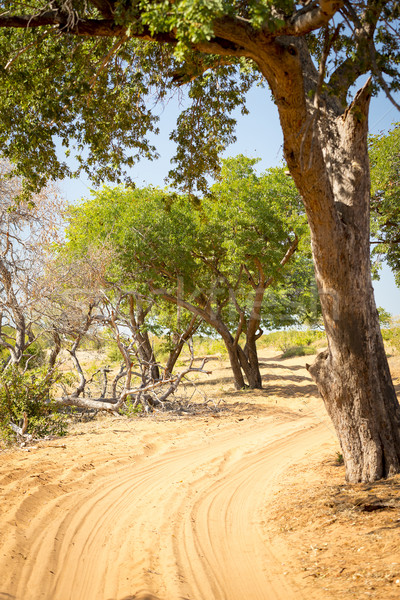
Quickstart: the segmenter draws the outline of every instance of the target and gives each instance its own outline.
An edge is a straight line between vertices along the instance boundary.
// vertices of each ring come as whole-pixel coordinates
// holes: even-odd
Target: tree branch
[[[328,84],[339,98],[343,106],[346,106],[346,99],[348,91],[360,76],[366,73],[370,70],[379,78],[379,69],[374,65],[375,49],[373,39],[374,33],[385,2],[381,0],[370,1],[367,9],[360,17],[357,13],[355,9],[348,0],[344,0],[343,5],[342,12],[348,28],[353,31],[353,36],[355,40],[355,48],[352,56],[341,62],[337,68],[333,71]],[[384,88],[384,82],[380,81]]]
[[[104,0],[90,0],[90,2],[99,12],[103,17],[107,19],[111,19],[113,17],[114,9],[113,3],[112,1]]]
[[[165,379],[148,385],[144,387],[125,389],[121,392],[117,402],[110,402],[104,401],[103,395],[96,399],[78,398],[73,394],[64,396],[55,400],[58,404],[70,406],[76,406],[82,408],[87,408],[106,411],[117,412],[128,396],[140,395],[141,396],[145,393],[150,392],[165,385],[170,384],[167,389],[158,400],[162,403],[170,395],[175,391],[185,376],[191,372],[199,372],[211,374],[210,370],[205,372],[204,367],[207,357],[203,361],[200,367],[193,367],[193,358],[191,361],[189,367],[184,370],[173,378]]]
[[[305,9],[299,10],[295,15],[290,18],[289,25],[279,30],[279,35],[298,36],[304,36],[304,35],[322,27],[326,26],[331,19],[343,6],[343,0],[319,0],[319,2],[313,2]]]
[[[280,266],[278,270],[279,271],[281,271],[284,266],[285,266],[292,256],[297,249],[299,241],[299,239],[295,233],[295,238],[289,248],[280,262]],[[270,276],[264,283],[264,289],[267,289],[275,279],[275,276]]]
[[[71,22],[68,16],[61,11],[52,10],[33,15],[0,15],[0,28],[36,28],[48,26],[57,27],[57,31],[64,34],[94,37],[124,37],[170,44],[177,44],[177,39],[174,32],[151,32],[149,28],[138,20],[128,25],[116,24],[113,18],[97,19],[77,18]],[[214,26],[215,37],[210,39],[193,43],[193,49],[208,54],[218,54],[222,56],[252,56],[250,51],[245,49],[254,46],[255,31],[246,20],[226,16],[215,21]],[[138,24],[138,31],[133,30],[136,23]]]

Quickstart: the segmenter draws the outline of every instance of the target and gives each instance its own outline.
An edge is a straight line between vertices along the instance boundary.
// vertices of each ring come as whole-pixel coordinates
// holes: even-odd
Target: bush
[[[45,360],[45,353],[41,344],[36,341],[25,349],[23,358],[20,362],[20,366],[24,369],[28,363],[28,369],[36,369],[40,367],[44,364]],[[7,363],[10,358],[10,351],[6,348],[2,348],[0,351],[0,365],[2,362],[3,366]]]
[[[221,357],[226,357],[228,353],[225,345],[222,339],[220,338],[205,337],[199,336],[194,336],[193,340],[194,346],[194,352],[195,356],[203,356],[210,355],[221,354]]]
[[[124,404],[123,409],[122,407],[121,413],[130,418],[135,417],[143,413],[143,405],[139,402],[136,406],[135,403],[135,398],[129,397],[128,397]]]
[[[293,346],[293,347],[286,349],[283,354],[281,358],[285,359],[297,356],[302,356],[316,354],[316,350],[314,347],[308,346]]]
[[[21,367],[25,368],[25,367],[28,362],[28,369],[33,370],[31,369],[36,369],[40,367],[44,364],[45,359],[45,355],[44,351],[42,347],[38,342],[34,342],[25,350],[23,359],[21,362]]]
[[[325,337],[325,333],[323,331],[313,330],[297,331],[299,330],[282,330],[280,331],[272,332],[261,337],[259,343],[260,347],[270,347],[277,348],[284,352],[291,348],[296,346],[301,347],[309,346]]]
[[[384,340],[396,353],[400,353],[400,327],[396,326],[397,327],[392,327],[388,329],[382,329],[382,335]]]
[[[58,407],[50,398],[50,390],[57,376],[53,373],[49,375],[42,369],[31,370],[23,373],[16,367],[11,367],[0,374],[0,437],[4,440],[10,442],[14,440],[16,435],[9,426],[10,421],[17,425],[26,412],[28,419],[28,427],[26,433],[31,434],[35,437],[43,437],[47,435],[64,435],[66,431],[66,415],[60,413]]]

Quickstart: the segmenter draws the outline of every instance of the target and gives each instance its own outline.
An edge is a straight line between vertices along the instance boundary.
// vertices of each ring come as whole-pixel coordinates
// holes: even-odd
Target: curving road
[[[277,541],[269,538],[265,522],[268,518],[268,506],[274,502],[281,477],[290,466],[319,451],[323,444],[332,439],[325,425],[315,416],[283,413],[239,421],[198,431],[194,436],[179,435],[179,427],[168,444],[148,448],[145,454],[132,456],[132,452],[110,456],[101,468],[88,464],[84,468],[43,473],[43,483],[7,513],[7,526],[0,534],[0,600],[121,600],[129,598],[172,600],[302,600],[301,586],[289,578],[282,565],[289,557],[282,555]]]

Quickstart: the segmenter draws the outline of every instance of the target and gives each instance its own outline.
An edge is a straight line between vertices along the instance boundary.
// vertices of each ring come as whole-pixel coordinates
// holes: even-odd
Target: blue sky
[[[258,167],[262,170],[280,163],[282,159],[282,135],[276,107],[272,101],[268,89],[264,88],[255,88],[249,92],[247,105],[249,110],[249,115],[243,116],[238,112],[237,142],[228,148],[226,155],[233,156],[241,153],[247,156],[262,158]],[[163,187],[165,183],[165,178],[170,168],[170,160],[174,153],[174,145],[169,140],[169,133],[173,129],[179,110],[179,101],[175,98],[167,104],[160,116],[160,135],[153,140],[161,157],[156,161],[142,161],[136,165],[131,174],[132,178],[139,187],[151,184]],[[400,315],[400,289],[395,285],[393,276],[388,266],[383,267],[380,280],[374,283],[375,293],[377,305],[383,307],[394,315]],[[383,94],[372,100],[370,114],[370,133],[387,132],[393,123],[400,120],[400,115],[398,111]],[[78,180],[69,180],[62,182],[60,186],[68,201],[72,202],[89,195],[90,183],[87,179],[82,178]]]

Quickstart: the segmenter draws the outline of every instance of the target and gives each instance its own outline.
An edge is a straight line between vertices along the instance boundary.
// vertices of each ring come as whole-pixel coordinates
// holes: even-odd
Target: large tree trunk
[[[398,473],[400,469],[400,409],[391,379],[380,330],[372,289],[369,250],[369,214],[370,188],[367,140],[370,91],[369,82],[363,87],[345,111],[334,98],[326,96],[322,105],[307,101],[309,89],[315,93],[316,78],[302,42],[291,39],[280,46],[276,56],[270,55],[265,72],[277,100],[284,137],[284,152],[290,171],[303,198],[310,226],[315,270],[328,342],[328,350],[319,355],[309,370],[316,382],[339,438],[346,467],[346,477],[349,482],[371,481]]]
[[[316,382],[337,432],[345,461],[347,478],[349,482],[371,481],[397,473],[400,469],[400,409],[392,382],[384,348],[371,282],[369,215],[370,185],[367,146],[367,115],[370,92],[367,84],[356,97],[352,105],[339,120],[334,144],[327,146],[325,160],[337,165],[341,157],[341,170],[330,174],[339,221],[336,230],[330,238],[336,242],[336,248],[328,250],[325,236],[321,237],[314,219],[310,218],[317,280],[329,347],[328,351],[318,356],[315,363],[309,370]]]
[[[400,411],[391,379],[386,358],[371,288],[357,287],[359,293],[357,298],[341,293],[335,297],[336,311],[336,328],[327,330],[329,350],[320,354],[313,365],[309,367],[310,373],[316,382],[339,438],[346,467],[346,477],[349,482],[371,481],[398,473],[400,464]]]

